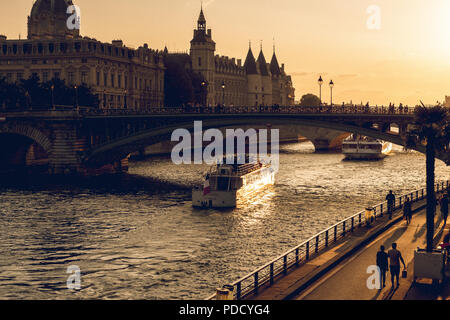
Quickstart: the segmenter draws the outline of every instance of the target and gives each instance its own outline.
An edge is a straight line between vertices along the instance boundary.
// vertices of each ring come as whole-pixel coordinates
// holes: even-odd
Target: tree
[[[78,105],[86,107],[98,107],[99,103],[97,98],[92,92],[91,88],[84,85],[77,86],[77,93],[73,86],[67,86],[63,80],[57,79],[53,79],[49,82],[41,83],[39,77],[33,76],[28,79],[23,79],[15,83],[10,83],[0,78],[0,108],[5,109],[14,110],[22,108],[47,109],[54,105],[74,106],[75,95],[78,94]],[[52,90],[53,92],[53,103],[52,100]]]
[[[165,65],[166,69],[165,74],[165,104],[170,107],[178,107],[191,102],[194,100],[194,90],[192,80],[186,68],[184,56],[182,55],[167,55],[165,58]]]
[[[320,106],[321,103],[320,98],[313,94],[307,94],[303,95],[300,102],[300,106],[303,107],[316,107]]]
[[[434,224],[434,220],[436,208],[436,197],[434,189],[435,183],[435,162],[436,152],[440,151],[444,151],[448,152],[449,140],[450,142],[448,119],[449,121],[449,114],[448,109],[438,105],[432,108],[428,108],[423,105],[416,107],[415,112],[414,128],[408,133],[407,140],[407,147],[415,147],[421,143],[426,145],[426,165],[427,211],[427,252],[432,252],[433,248]]]

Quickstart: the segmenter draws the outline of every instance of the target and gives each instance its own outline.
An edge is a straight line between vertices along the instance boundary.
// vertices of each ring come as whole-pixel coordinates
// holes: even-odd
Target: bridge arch
[[[404,141],[401,135],[396,135],[373,128],[361,126],[355,123],[299,118],[288,116],[277,116],[253,115],[250,117],[238,117],[217,118],[209,117],[198,119],[203,121],[203,130],[214,128],[221,128],[234,126],[239,127],[251,125],[260,126],[265,126],[270,123],[274,127],[277,125],[293,125],[329,129],[343,132],[354,133],[391,142],[398,145],[404,145]],[[133,135],[123,137],[95,147],[87,152],[84,157],[85,161],[90,161],[101,158],[111,159],[114,156],[119,158],[131,153],[138,151],[144,146],[151,145],[160,142],[170,140],[172,132],[177,129],[183,128],[193,132],[194,128],[194,124],[193,119],[186,119],[186,122],[182,121],[176,124],[172,124],[162,127],[154,128],[139,132]],[[425,147],[419,146],[415,150],[425,154]]]
[[[0,126],[0,134],[14,134],[27,137],[29,138],[38,144],[46,151],[49,156],[52,148],[52,144],[48,137],[40,130],[31,126],[25,125],[13,125],[11,126]]]

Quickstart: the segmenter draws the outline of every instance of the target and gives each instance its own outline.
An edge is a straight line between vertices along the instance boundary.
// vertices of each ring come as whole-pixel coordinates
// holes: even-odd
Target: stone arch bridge
[[[357,112],[345,110],[324,111],[319,109],[306,108],[293,110],[259,111],[237,110],[225,113],[188,113],[177,110],[166,111],[156,110],[146,113],[137,113],[125,110],[91,111],[84,109],[64,111],[56,111],[0,113],[0,146],[3,150],[0,160],[0,170],[11,165],[24,165],[40,159],[32,159],[37,154],[46,159],[46,164],[50,173],[61,174],[83,173],[88,170],[108,165],[120,170],[123,162],[130,154],[164,141],[170,141],[172,132],[180,127],[193,131],[195,121],[202,121],[203,129],[222,128],[280,128],[280,139],[294,139],[300,135],[308,138],[315,146],[317,151],[337,147],[349,133],[355,133],[387,141],[404,146],[409,126],[413,120],[413,114],[377,112],[372,111]],[[440,153],[437,158],[449,164],[449,153]],[[424,153],[426,147],[418,146],[415,150]],[[34,146],[34,152],[30,152],[30,146]]]

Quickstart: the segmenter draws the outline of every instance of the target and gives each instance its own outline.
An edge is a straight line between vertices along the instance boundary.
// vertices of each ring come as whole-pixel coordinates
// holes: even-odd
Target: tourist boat
[[[233,208],[237,206],[237,200],[241,197],[249,197],[257,191],[268,185],[273,185],[275,182],[275,171],[270,164],[264,164],[258,161],[257,162],[241,164],[233,164],[223,163],[212,166],[207,174],[206,173],[203,187],[197,187],[192,190],[192,203],[193,207],[202,208]]]
[[[392,143],[387,142],[380,140],[354,134],[343,141],[342,148],[342,152],[345,156],[345,160],[379,160],[384,158],[391,152],[393,147]]]

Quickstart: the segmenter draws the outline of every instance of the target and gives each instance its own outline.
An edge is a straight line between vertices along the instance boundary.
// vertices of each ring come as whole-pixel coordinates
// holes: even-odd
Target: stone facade
[[[66,12],[68,6],[72,5],[72,1],[64,0],[37,0],[34,4],[28,19],[28,38],[24,40],[9,40],[4,36],[0,36],[0,78],[4,77],[10,82],[26,79],[35,74],[44,82],[57,78],[64,80],[70,85],[86,84],[92,88],[93,93],[97,95],[100,102],[100,108],[115,108],[144,109],[164,106],[164,66],[162,52],[150,49],[147,44],[135,49],[125,47],[120,39],[109,43],[104,43],[88,37],[81,37],[78,30],[69,30],[65,24],[69,16]]]
[[[284,64],[280,67],[274,50],[273,56],[270,64],[266,62],[262,48],[256,61],[250,46],[244,65],[240,59],[238,59],[215,55],[216,44],[212,39],[212,30],[206,28],[206,20],[202,9],[194,35],[191,44],[190,53],[193,71],[201,74],[207,86],[207,105],[225,104],[227,106],[269,106],[274,105],[293,106],[295,102],[295,90],[293,86],[291,77],[285,73]]]

